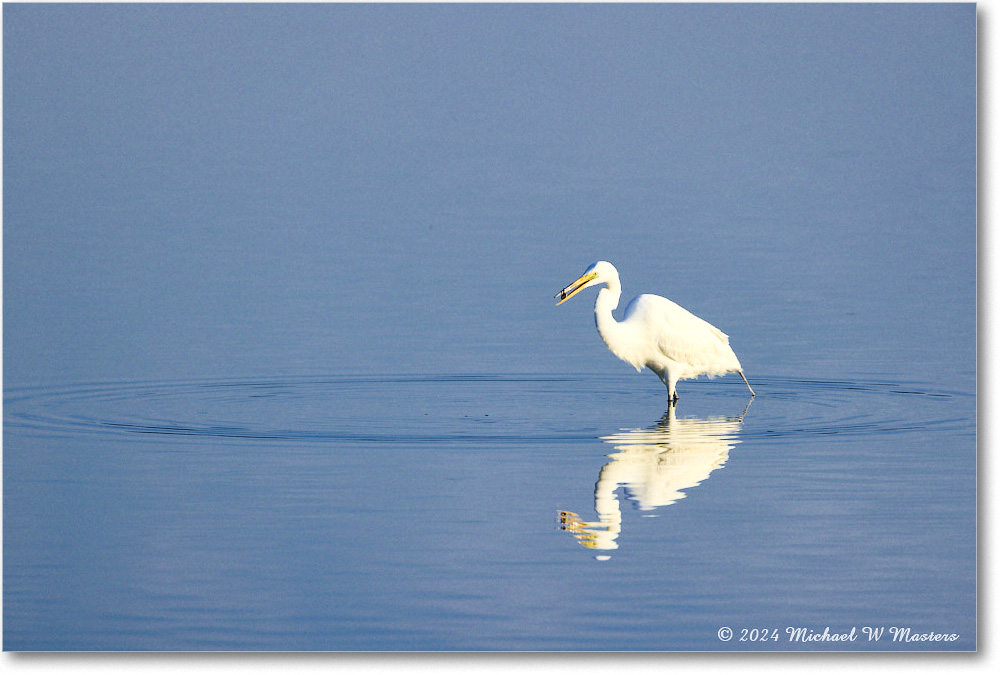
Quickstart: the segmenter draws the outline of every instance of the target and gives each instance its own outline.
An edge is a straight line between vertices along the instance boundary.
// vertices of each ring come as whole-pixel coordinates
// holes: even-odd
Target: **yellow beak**
[[[572,297],[586,286],[590,282],[597,277],[596,271],[583,275],[555,295],[556,298],[559,298],[557,305],[561,304]]]

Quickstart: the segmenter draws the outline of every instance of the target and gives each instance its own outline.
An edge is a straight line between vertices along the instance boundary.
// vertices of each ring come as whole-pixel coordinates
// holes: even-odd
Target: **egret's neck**
[[[605,343],[614,351],[616,333],[619,326],[613,315],[613,310],[617,308],[621,297],[621,288],[619,284],[608,282],[607,287],[600,290],[595,303],[595,316],[598,331]]]

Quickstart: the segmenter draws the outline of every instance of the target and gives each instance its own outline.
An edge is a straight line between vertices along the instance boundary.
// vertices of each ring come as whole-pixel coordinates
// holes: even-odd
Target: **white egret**
[[[714,376],[734,372],[739,373],[750,390],[751,398],[755,395],[742,371],[741,364],[730,346],[728,335],[665,297],[649,294],[638,295],[628,304],[621,323],[614,318],[613,311],[618,307],[621,295],[620,275],[610,262],[598,261],[587,268],[579,278],[555,295],[561,304],[585,288],[605,284],[597,295],[595,310],[597,330],[611,352],[640,371],[644,366],[656,373],[667,388],[671,403],[677,402],[676,384],[678,380],[693,378],[703,375]]]

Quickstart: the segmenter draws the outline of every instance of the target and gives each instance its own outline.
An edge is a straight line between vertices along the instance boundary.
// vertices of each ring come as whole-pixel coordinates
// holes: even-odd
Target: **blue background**
[[[718,626],[889,622],[962,635],[960,650],[975,646],[976,159],[976,5],[4,5],[4,564],[5,649],[719,649]],[[667,408],[662,384],[613,359],[594,332],[588,293],[556,309],[551,296],[598,258],[618,266],[626,300],[641,291],[663,294],[726,331],[758,395],[727,465],[654,521],[631,515],[612,567],[602,568],[551,522],[556,508],[584,509],[608,452],[601,436],[655,424]],[[743,382],[682,382],[682,412],[705,421],[743,409]]]

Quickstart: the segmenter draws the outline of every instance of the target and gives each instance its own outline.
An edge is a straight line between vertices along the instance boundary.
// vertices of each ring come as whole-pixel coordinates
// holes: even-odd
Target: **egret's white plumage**
[[[619,306],[621,287],[618,272],[611,263],[600,261],[590,266],[580,277],[557,294],[560,304],[585,288],[605,284],[598,294],[595,306],[596,323],[599,334],[612,353],[639,370],[645,367],[656,373],[667,387],[670,401],[677,401],[676,381],[704,375],[715,376],[733,372],[740,374],[754,397],[754,393],[743,374],[741,364],[729,344],[729,337],[717,328],[664,297],[648,294],[639,295],[628,304],[621,323],[614,318],[613,311]]]

